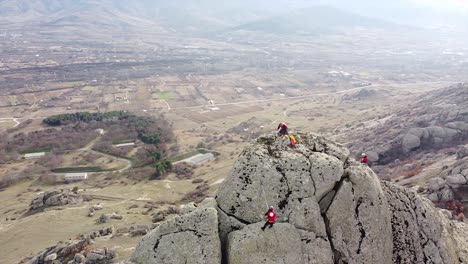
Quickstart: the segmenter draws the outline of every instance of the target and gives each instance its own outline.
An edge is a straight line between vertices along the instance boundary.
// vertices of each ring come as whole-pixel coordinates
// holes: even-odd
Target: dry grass
[[[414,169],[407,171],[402,173],[403,178],[405,179],[413,177],[419,174],[423,170],[422,166],[418,164]]]

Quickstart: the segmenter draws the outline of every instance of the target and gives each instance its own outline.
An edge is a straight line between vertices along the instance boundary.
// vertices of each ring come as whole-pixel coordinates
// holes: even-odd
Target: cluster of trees
[[[12,136],[4,135],[6,136],[0,136],[0,155],[0,163],[11,161],[10,157],[14,158],[18,158],[20,154],[31,152],[35,152],[52,151],[56,153],[60,153],[66,150],[71,150],[83,147],[97,136],[97,132],[93,130],[88,130],[80,126],[68,126],[60,129],[52,128],[26,133],[18,133]]]
[[[59,126],[71,124],[75,124],[81,122],[87,123],[96,122],[100,123],[104,122],[111,123],[117,123],[120,125],[120,129],[126,129],[129,134],[136,134],[139,140],[146,144],[151,144],[156,145],[162,142],[168,142],[172,141],[173,135],[172,129],[169,123],[165,119],[145,116],[139,116],[123,111],[112,111],[114,112],[98,113],[81,112],[57,115],[49,117],[43,120],[43,123],[52,126]]]
[[[127,156],[132,148],[116,148],[111,145],[121,141],[134,141],[139,140],[146,145],[139,149],[132,158],[135,166],[145,166],[151,164],[156,168],[156,172],[152,178],[159,178],[172,170],[172,163],[164,159],[167,155],[167,144],[174,141],[174,135],[171,126],[163,117],[138,116],[125,111],[114,111],[105,113],[96,113],[82,112],[52,116],[43,120],[44,124],[51,126],[59,126],[85,123],[95,128],[102,128],[107,132],[102,137],[100,143],[94,148],[100,151],[118,156]]]
[[[101,113],[97,113],[81,112],[66,114],[55,115],[47,118],[43,120],[43,123],[52,126],[60,126],[80,122],[87,122],[96,121],[100,122],[105,121],[119,119],[125,119],[130,115],[124,111],[111,111],[113,112]]]

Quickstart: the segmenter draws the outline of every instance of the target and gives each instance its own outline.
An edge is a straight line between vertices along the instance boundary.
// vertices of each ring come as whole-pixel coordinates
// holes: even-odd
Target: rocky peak
[[[244,149],[219,191],[215,199],[209,199],[197,207],[192,206],[188,213],[162,224],[141,241],[132,258],[136,263],[147,263],[158,260],[169,263],[467,263],[468,257],[466,250],[468,246],[466,226],[451,222],[427,200],[405,189],[382,183],[371,169],[349,158],[350,152],[341,145],[316,135],[297,133],[297,148],[290,148],[288,139],[274,136],[264,136]],[[262,230],[268,206],[273,206],[277,214],[277,223],[270,229]]]

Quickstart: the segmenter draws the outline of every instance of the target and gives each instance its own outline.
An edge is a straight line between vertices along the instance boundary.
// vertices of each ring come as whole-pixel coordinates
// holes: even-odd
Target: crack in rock
[[[359,217],[360,215],[359,207],[363,204],[363,199],[364,198],[360,197],[357,202],[357,205],[355,209],[355,218],[356,218],[358,222],[357,226],[359,227],[359,231],[361,235],[358,248],[356,252],[358,254],[362,253],[361,252],[361,248],[363,241],[366,236],[366,232],[361,221]],[[353,188],[353,192],[354,194],[354,190]]]
[[[324,214],[328,212],[328,210],[332,204],[335,197],[339,190],[343,184],[343,182],[348,178],[347,176],[343,176],[340,180],[341,181],[336,182],[332,190],[322,197],[322,199],[318,202],[321,214]]]
[[[166,234],[160,236],[158,240],[156,242],[153,248],[153,250],[156,254],[161,240],[165,237],[169,235],[175,235],[173,234],[183,233],[187,232],[192,233],[199,238],[203,236],[204,235],[198,234],[200,233],[196,230],[190,229],[185,229],[187,230],[183,230]]]
[[[280,180],[281,183],[285,182],[287,187],[287,193],[285,194],[285,198],[278,204],[278,208],[281,210],[283,210],[287,206],[289,202],[288,200],[292,193],[291,189],[290,188],[288,178],[287,178],[285,173],[282,168],[278,165],[277,164],[276,169],[282,176],[282,180]]]
[[[241,219],[234,215],[227,212],[218,205],[217,204],[217,208],[222,211],[222,212],[228,216],[233,218],[240,222],[241,223],[247,225],[252,224],[252,223],[245,220]]]
[[[332,237],[330,225],[330,222],[325,212],[324,214],[323,212],[322,217],[324,220],[326,231],[326,232],[331,249],[333,253],[333,259],[335,264],[339,264],[342,263],[342,256],[340,251],[336,250],[336,249],[333,242]]]

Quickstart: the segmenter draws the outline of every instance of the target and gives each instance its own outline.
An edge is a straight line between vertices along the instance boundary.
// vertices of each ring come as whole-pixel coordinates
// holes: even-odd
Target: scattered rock
[[[96,211],[101,210],[104,208],[102,204],[95,204],[97,205],[93,205],[91,208]]]
[[[460,147],[457,151],[457,157],[458,159],[462,159],[466,157],[468,157],[468,145],[467,145]]]
[[[74,262],[77,263],[84,263],[86,259],[84,255],[80,253],[76,253],[74,257]]]
[[[143,236],[147,234],[149,232],[147,231],[149,230],[145,229],[141,228],[143,229],[136,229],[129,232],[129,233],[132,237],[139,236]]]
[[[115,258],[116,254],[115,251],[107,249],[108,248],[103,248],[101,249],[95,249],[86,254],[86,263],[93,263],[100,264],[111,263],[110,261]]]
[[[416,165],[414,164],[405,164],[402,168],[402,170],[406,172],[407,171],[408,171],[412,170],[416,168]]]
[[[440,201],[442,202],[446,202],[450,201],[454,199],[454,195],[452,190],[448,187],[446,187],[440,191]]]
[[[461,174],[457,174],[455,175],[451,175],[446,178],[447,183],[452,186],[458,187],[459,186],[467,183],[467,181],[465,177]]]
[[[441,189],[445,186],[446,182],[445,180],[439,177],[435,177],[437,178],[431,178],[428,183],[429,184],[429,188],[433,191],[437,191]]]
[[[117,220],[122,220],[123,218],[123,216],[116,213],[112,213],[110,217],[108,218],[112,219]]]
[[[157,213],[153,214],[152,218],[152,222],[155,223],[157,223],[163,221],[165,219],[165,215],[163,211],[158,211]]]
[[[96,224],[103,224],[108,222],[109,220],[109,215],[105,214],[103,214],[97,219],[95,220]]]
[[[58,255],[57,257],[57,253],[52,253],[54,254],[47,255],[44,259],[45,262],[53,261],[57,259]]]

